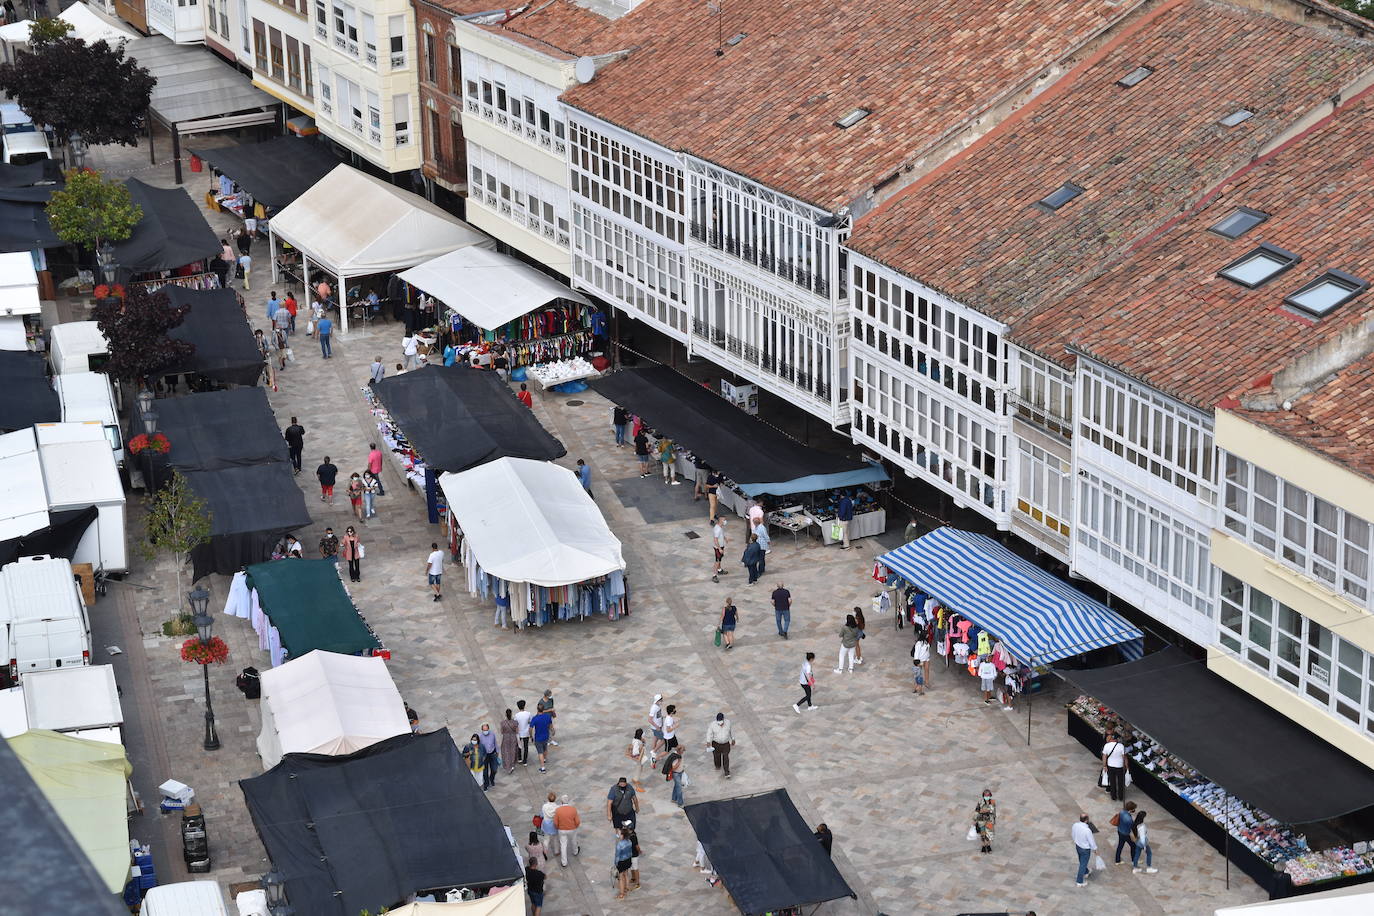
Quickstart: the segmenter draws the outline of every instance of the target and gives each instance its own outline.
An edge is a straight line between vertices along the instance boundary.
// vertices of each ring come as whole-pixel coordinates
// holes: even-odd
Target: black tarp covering
[[[1060,675],[1224,789],[1284,823],[1295,824],[1324,820],[1374,805],[1374,771],[1173,647],[1132,662],[1088,670],[1056,670]]]
[[[17,202],[8,201],[0,197],[0,251],[11,252],[61,247],[65,244],[53,233],[45,212],[45,204]]]
[[[190,150],[236,182],[258,202],[271,209],[280,209],[288,205],[341,163],[323,142],[291,136],[282,136],[264,142]]]
[[[212,541],[193,550],[191,558],[196,579],[212,572],[229,575],[249,565],[270,559],[272,548],[284,532],[308,527],[312,521],[288,461],[266,464],[221,468],[217,470],[182,472],[198,495],[205,500],[212,514]]]
[[[0,567],[15,562],[19,557],[43,555],[72,559],[82,539],[90,525],[98,517],[98,508],[91,506],[82,508],[54,511],[49,514],[49,525],[19,537],[0,541]]]
[[[289,462],[285,441],[269,404],[267,393],[262,388],[237,388],[155,400],[153,405],[158,417],[158,431],[167,434],[172,449],[162,461],[183,472],[215,470],[227,467]],[[144,428],[140,418],[139,429]]]
[[[169,332],[169,337],[190,342],[197,348],[186,364],[169,367],[162,374],[196,373],[222,383],[249,386],[257,385],[265,365],[248,322],[233,290],[192,290],[170,285],[163,288],[174,306],[187,305],[191,306],[182,323]]]
[[[46,159],[23,165],[16,165],[0,163],[0,188],[27,188],[42,184],[54,184],[60,186],[63,182],[61,165],[57,160]]]
[[[14,351],[0,350],[0,413],[0,432],[23,429],[38,423],[61,421],[60,402],[48,379],[44,355],[28,351]]]
[[[287,754],[271,771],[239,782],[256,828],[275,869],[284,876],[287,897],[297,916],[349,916],[395,906],[421,889],[487,886],[512,883],[523,876],[499,817],[467,770],[446,728],[428,734],[395,736],[350,755]]]
[[[685,812],[710,861],[739,910],[747,916],[766,913],[788,907],[803,907],[855,895],[798,811],[784,788],[765,793],[686,805]]]
[[[642,417],[649,426],[666,435],[739,483],[779,481],[864,470],[868,467],[864,462],[810,448],[731,404],[722,397],[665,366],[653,366],[640,369],[624,369],[590,382],[591,387],[609,400]]]
[[[431,469],[457,473],[502,457],[550,460],[566,455],[565,447],[542,427],[531,411],[518,401],[509,386],[494,371],[429,365],[421,369],[385,379],[371,386],[396,424]]]
[[[116,260],[121,270],[138,273],[172,269],[215,256],[222,247],[198,206],[182,188],[166,189],[154,187],[132,178],[124,181],[134,202],[142,208],[143,216],[129,239],[114,246]]]

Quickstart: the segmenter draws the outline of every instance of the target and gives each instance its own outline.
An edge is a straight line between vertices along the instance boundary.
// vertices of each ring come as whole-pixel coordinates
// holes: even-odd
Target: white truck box
[[[92,356],[97,367],[108,357],[108,343],[94,320],[59,323],[51,327],[49,333],[49,360],[55,375],[93,371]]]
[[[214,881],[190,881],[160,885],[149,889],[143,900],[140,916],[229,916],[219,884]]]
[[[11,681],[16,681],[24,674],[33,671],[88,664],[90,656],[90,627],[79,586],[68,560],[44,556],[24,557],[0,569],[0,621],[6,626],[7,644],[7,673]]]
[[[116,574],[126,572],[129,566],[126,526],[126,496],[104,425],[98,421],[38,424],[34,428],[49,508],[53,512],[95,506],[98,512],[97,521],[88,528],[72,559],[76,563],[90,563],[95,569]],[[94,378],[103,379],[101,375],[91,374]]]

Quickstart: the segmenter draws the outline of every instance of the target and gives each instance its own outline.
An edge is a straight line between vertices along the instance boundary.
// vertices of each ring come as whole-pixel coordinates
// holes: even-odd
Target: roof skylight
[[[1367,289],[1370,284],[1342,271],[1332,269],[1284,299],[1285,303],[1315,317],[1323,317]]]
[[[1269,215],[1259,211],[1244,207],[1240,207],[1210,227],[1209,231],[1229,239],[1234,240],[1268,219]]]
[[[1234,127],[1248,120],[1256,113],[1246,108],[1241,108],[1224,117],[1218,122],[1221,126],[1228,127]]]
[[[1067,182],[1037,202],[1035,206],[1050,211],[1057,210],[1084,192],[1083,188],[1072,183]]]
[[[1131,88],[1148,78],[1155,70],[1149,66],[1140,66],[1130,72],[1117,82],[1117,85],[1124,88]]]
[[[845,129],[853,126],[868,116],[873,112],[869,108],[856,107],[834,122],[835,126]]]
[[[1300,256],[1269,244],[1261,244],[1260,246],[1218,271],[1220,276],[1250,289],[1257,288],[1290,268],[1301,260]]]

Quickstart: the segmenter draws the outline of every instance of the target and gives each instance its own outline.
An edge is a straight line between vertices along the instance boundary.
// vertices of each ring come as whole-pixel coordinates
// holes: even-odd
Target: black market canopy
[[[185,397],[157,399],[152,406],[158,417],[158,431],[166,434],[171,444],[171,449],[166,458],[168,464],[184,472],[216,470],[228,467],[288,462],[288,454],[285,442],[263,389],[254,387],[199,393]]]
[[[0,400],[0,432],[24,429],[37,423],[58,422],[62,419],[60,402],[48,379],[45,355],[28,351],[0,350],[0,391],[4,392]]]
[[[163,374],[196,373],[222,383],[247,386],[256,385],[264,369],[264,360],[234,291],[224,289],[194,290],[170,284],[162,288],[174,306],[187,305],[191,306],[181,325],[170,330],[168,337],[189,342],[195,346],[195,351],[184,364],[177,364],[163,369]]]
[[[1374,804],[1374,771],[1210,670],[1178,649],[1170,647],[1132,662],[1089,670],[1055,670],[1064,678],[1233,795],[1287,824],[1301,824],[1333,818]]]
[[[361,617],[344,587],[335,564],[327,559],[285,559],[250,565],[246,568],[248,588],[258,590],[260,606],[277,630],[289,658],[299,658],[316,649],[348,655],[364,653],[384,648]]]
[[[567,454],[565,447],[542,427],[532,411],[518,401],[509,387],[496,373],[463,366],[446,367],[432,365],[374,383],[371,387],[397,426],[431,469],[457,473],[504,456],[549,461]]]
[[[257,143],[198,148],[190,151],[236,182],[258,202],[272,209],[280,209],[291,203],[340,164],[324,143],[308,138],[284,136]]]
[[[821,903],[855,895],[796,808],[784,788],[765,793],[686,805],[685,813],[709,859],[739,910],[748,916]]]
[[[717,394],[666,366],[655,366],[638,369],[624,369],[590,382],[591,387],[604,397],[643,418],[645,422],[735,481],[747,495],[771,494],[781,496],[885,480],[888,476],[876,465],[811,448],[741,410]]]
[[[172,269],[215,256],[221,249],[219,239],[210,228],[200,208],[182,188],[167,189],[155,187],[133,178],[124,181],[133,201],[142,208],[143,215],[129,239],[114,245],[116,263],[125,271],[148,272]]]
[[[289,754],[266,774],[239,781],[252,818],[273,865],[284,877],[286,893],[297,916],[349,916],[400,904],[419,890],[508,885],[524,877],[499,816],[468,771],[446,728],[423,735],[408,734],[390,738],[348,756]]]

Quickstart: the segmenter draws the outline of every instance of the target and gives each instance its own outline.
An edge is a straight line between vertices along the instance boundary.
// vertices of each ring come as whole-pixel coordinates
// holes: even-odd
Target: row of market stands
[[[1374,879],[1374,776],[1368,768],[1206,668],[1205,662],[1168,645],[1146,655],[1146,635],[1116,612],[983,535],[942,527],[876,559],[889,604],[930,621],[937,652],[945,656],[951,638],[973,643],[969,628],[988,632],[992,644],[1002,643],[1033,689],[1037,679],[1053,674],[1082,691],[1067,707],[1067,731],[1091,753],[1093,774],[1110,732],[1127,747],[1133,785],[1212,845],[1275,899],[1337,888]]]

